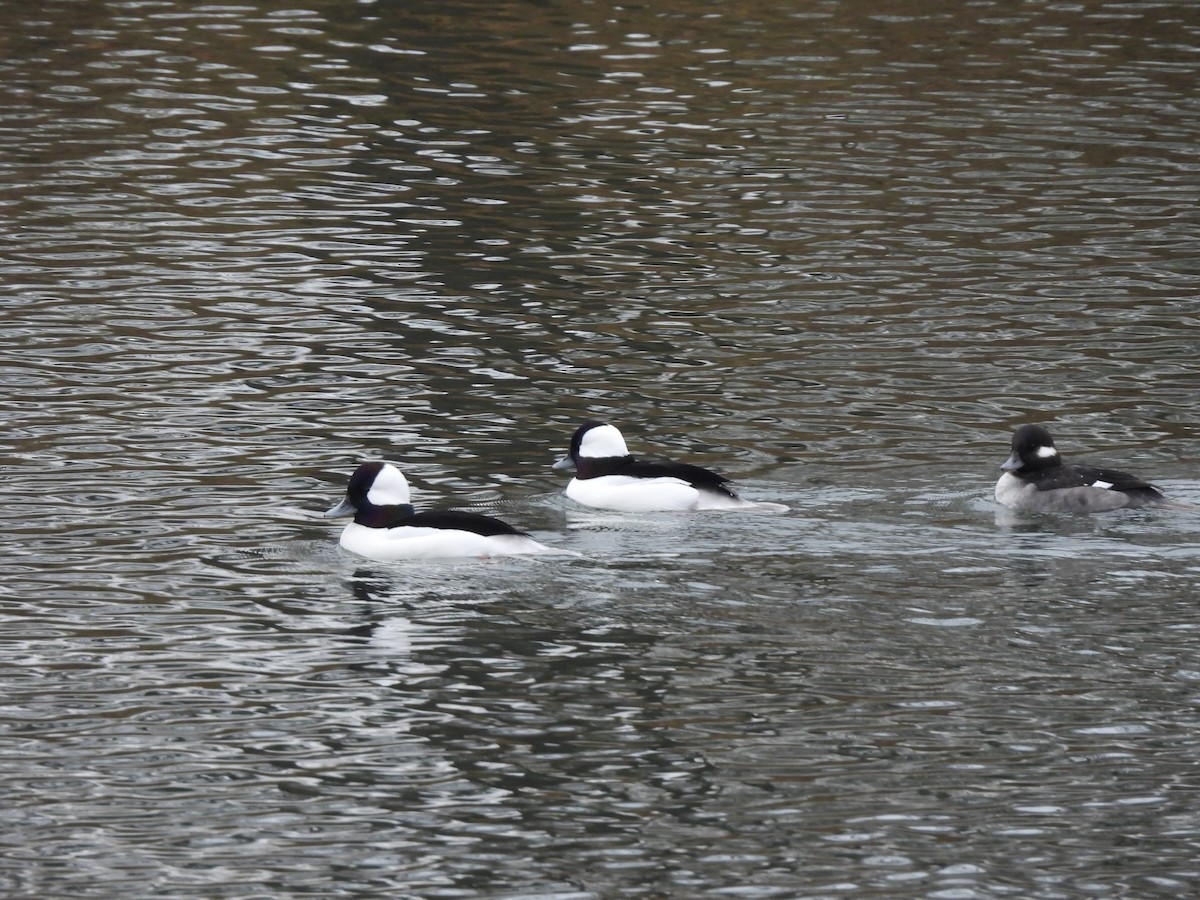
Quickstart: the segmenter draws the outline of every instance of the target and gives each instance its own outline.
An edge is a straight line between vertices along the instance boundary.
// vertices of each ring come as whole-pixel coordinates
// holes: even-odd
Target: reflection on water
[[[1065,454],[1123,465],[1194,503],[1196,270],[1194,61],[1200,29],[1189,4],[815,4],[665,2],[648,6],[310,3],[304,6],[51,2],[37,10],[0,0],[0,131],[5,135],[0,373],[4,396],[0,625],[8,647],[0,777],[8,801],[0,893],[14,897],[326,895],[451,896],[804,896],[1181,895],[1194,892],[1198,517],[1149,511],[1065,520],[1009,515],[988,500],[1015,423],[1050,422]],[[362,457],[402,462],[419,503],[493,510],[575,557],[374,565],[346,557],[320,513]],[[576,509],[548,467],[585,416],[611,417],[637,451],[683,457],[733,476],[748,496],[789,504],[784,515],[629,516]]]

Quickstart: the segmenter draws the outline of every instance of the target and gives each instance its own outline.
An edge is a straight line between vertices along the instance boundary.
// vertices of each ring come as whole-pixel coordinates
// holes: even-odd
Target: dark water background
[[[583,2],[0,2],[0,518],[0,666],[0,894],[6,898],[515,897],[1174,897],[1200,892],[1200,515],[1146,511],[1063,520],[1006,516],[989,499],[1013,426],[1048,422],[1066,455],[1119,464],[1199,503],[1200,7],[1190,2]],[[383,456],[407,471],[419,502],[493,511],[579,557],[384,566],[347,558],[319,512],[337,499],[358,460]],[[573,509],[548,465],[589,415],[620,424],[634,450],[682,456],[736,477],[747,496],[790,503],[787,515],[620,516]]]

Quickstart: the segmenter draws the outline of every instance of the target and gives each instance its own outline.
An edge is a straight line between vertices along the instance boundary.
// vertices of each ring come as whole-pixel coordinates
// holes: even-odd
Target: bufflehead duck
[[[742,499],[729,485],[729,480],[709,470],[697,466],[667,461],[638,460],[630,454],[619,430],[610,424],[588,420],[576,430],[571,440],[568,455],[554,464],[556,470],[575,468],[576,474],[564,491],[568,497],[586,506],[628,512],[748,509],[786,511],[787,507],[776,503],[758,503]]]
[[[392,464],[375,461],[361,464],[350,478],[346,498],[325,513],[326,518],[354,514],[354,521],[343,530],[339,544],[349,551],[368,558],[385,561],[422,558],[495,556],[552,552],[550,548],[535,541],[529,535],[494,517],[468,512],[445,510],[416,512],[410,501],[409,485],[403,474]]]
[[[1017,510],[1044,512],[1097,512],[1129,507],[1157,506],[1162,507],[1191,508],[1189,504],[1171,500],[1150,484],[1126,472],[1086,465],[1065,464],[1062,460],[1047,429],[1036,425],[1023,425],[1012,436],[1012,453],[1000,467],[1005,471],[995,486],[995,498],[999,503]]]

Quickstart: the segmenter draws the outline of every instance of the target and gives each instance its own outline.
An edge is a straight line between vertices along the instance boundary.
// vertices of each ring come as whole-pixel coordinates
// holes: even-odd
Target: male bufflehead
[[[373,559],[385,561],[422,558],[495,556],[552,552],[551,548],[537,542],[527,534],[496,518],[476,513],[447,510],[416,512],[410,501],[409,485],[403,474],[392,464],[375,461],[361,464],[350,478],[346,498],[325,513],[326,518],[354,514],[354,521],[343,530],[339,544],[348,551]]]
[[[630,454],[619,430],[610,424],[588,420],[576,430],[571,440],[568,455],[554,464],[556,470],[575,468],[576,474],[564,491],[568,497],[586,506],[629,512],[748,509],[786,511],[787,507],[776,503],[758,503],[742,499],[729,485],[729,480],[709,470],[697,466],[667,461],[638,460]]]
[[[1036,425],[1023,425],[1012,436],[1012,453],[1000,467],[1005,471],[995,486],[995,498],[999,503],[1017,510],[1043,512],[1097,512],[1129,507],[1155,506],[1160,507],[1192,508],[1190,504],[1170,500],[1152,485],[1126,472],[1087,465],[1064,464],[1047,429]]]

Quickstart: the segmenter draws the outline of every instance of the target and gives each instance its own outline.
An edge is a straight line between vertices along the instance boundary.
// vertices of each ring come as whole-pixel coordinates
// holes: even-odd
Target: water
[[[5,897],[976,897],[1179,896],[1197,891],[1200,516],[1151,511],[1062,520],[1008,515],[988,499],[1015,424],[1048,422],[1065,455],[1121,464],[1196,503],[1196,369],[1200,19],[1190,3],[783,4],[305,4],[0,3],[2,450],[0,620],[5,647],[0,891]],[[396,460],[414,483],[417,504],[484,509],[578,557],[378,565],[344,556],[320,511],[336,501],[353,466],[371,456]],[[685,457],[735,477],[747,497],[790,504],[785,515],[622,516],[573,508],[549,465],[586,416],[616,421],[634,450]]]

